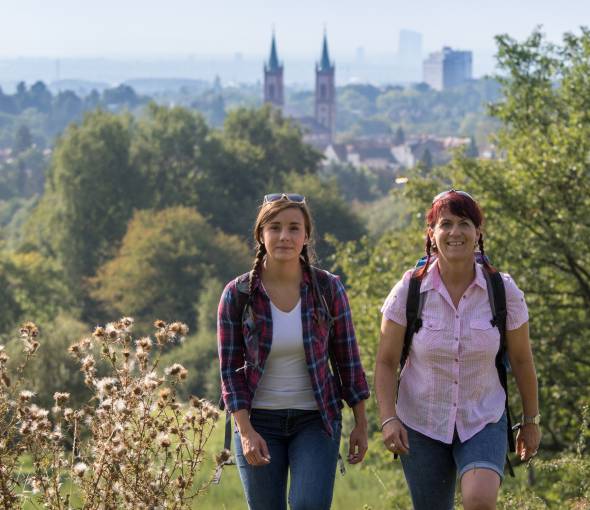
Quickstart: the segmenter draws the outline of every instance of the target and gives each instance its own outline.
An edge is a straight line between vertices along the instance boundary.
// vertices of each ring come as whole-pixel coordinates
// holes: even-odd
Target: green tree
[[[324,267],[329,267],[330,257],[335,251],[329,239],[329,237],[341,242],[359,240],[365,233],[365,228],[358,215],[351,210],[350,206],[342,197],[335,180],[328,182],[322,182],[316,175],[303,175],[292,174],[286,179],[287,188],[304,195],[311,211],[315,225],[316,237],[316,243],[315,247],[320,264]]]
[[[139,169],[143,185],[143,202],[145,206],[158,209],[178,205],[196,205],[199,180],[203,171],[201,161],[207,152],[206,141],[209,131],[201,116],[179,107],[169,108],[150,102],[145,116],[138,121],[131,146],[131,156],[134,167]]]
[[[459,157],[448,172],[464,182],[482,201],[490,223],[490,248],[499,267],[511,272],[526,294],[531,318],[531,331],[540,380],[541,412],[544,417],[544,447],[560,449],[574,444],[579,410],[588,396],[587,383],[590,377],[590,358],[586,347],[590,339],[590,243],[590,174],[588,164],[590,153],[590,89],[587,78],[590,73],[590,31],[582,29],[580,35],[566,34],[561,46],[550,44],[538,30],[522,43],[505,35],[498,37],[498,61],[502,74],[503,100],[493,107],[492,112],[503,124],[496,141],[504,156],[503,160],[488,162]]]
[[[426,148],[420,158],[419,165],[421,166],[423,173],[427,173],[431,171],[433,167],[433,159],[432,154],[428,148]]]
[[[291,172],[298,174],[315,173],[322,155],[304,143],[300,129],[296,124],[285,118],[276,110],[267,105],[257,110],[241,108],[230,112],[226,118],[223,131],[214,134],[210,139],[203,161],[203,178],[198,189],[198,207],[200,212],[210,219],[211,223],[227,232],[245,236],[250,230],[263,196],[269,192],[286,191],[285,176]]]
[[[398,127],[395,133],[394,141],[394,145],[401,145],[405,143],[405,134],[403,129],[402,126],[398,126]]]
[[[0,308],[0,334],[8,332],[15,328],[22,314],[22,310],[15,296],[16,291],[14,279],[11,277],[13,268],[11,263],[3,258],[0,258],[0,302],[3,304]]]
[[[197,211],[191,208],[175,207],[157,212],[151,210],[137,211],[130,222],[118,254],[100,268],[94,282],[93,296],[106,304],[110,315],[130,315],[138,319],[141,328],[158,317],[167,321],[180,320],[186,322],[192,330],[196,327],[197,317],[196,306],[200,293],[207,288],[211,279],[217,279],[225,282],[236,275],[247,270],[251,260],[246,245],[237,238],[223,233],[210,226]]]
[[[32,135],[30,129],[25,125],[20,125],[16,132],[13,147],[13,153],[18,154],[30,148],[33,143]]]
[[[100,264],[115,252],[137,200],[138,176],[129,162],[130,130],[130,119],[126,116],[116,116],[101,111],[97,111],[86,115],[82,124],[70,126],[55,148],[45,193],[28,225],[29,241],[50,256],[57,257],[65,273],[73,294],[79,297],[83,294],[80,289],[83,279],[93,275]]]

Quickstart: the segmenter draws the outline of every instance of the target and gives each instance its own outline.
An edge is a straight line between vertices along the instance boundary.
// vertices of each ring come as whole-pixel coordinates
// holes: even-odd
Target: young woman
[[[287,481],[290,477],[289,504],[292,509],[330,509],[340,440],[342,398],[352,407],[356,424],[350,435],[348,461],[353,464],[363,460],[368,442],[364,401],[370,394],[361,363],[344,286],[336,276],[311,266],[312,220],[303,196],[294,194],[272,194],[265,197],[254,226],[254,237],[257,249],[252,271],[229,283],[222,294],[218,314],[218,343],[223,397],[226,407],[233,415],[236,426],[236,459],[249,508],[253,510],[287,509]]]
[[[426,263],[418,275],[421,279],[420,292],[425,294],[421,313],[422,327],[414,334],[408,358],[402,371],[398,391],[396,381],[406,326],[406,306],[411,270],[394,287],[384,303],[381,336],[376,365],[376,391],[382,426],[383,441],[389,451],[400,454],[415,510],[453,509],[456,478],[460,479],[463,504],[466,510],[495,508],[498,491],[502,480],[507,449],[507,421],[505,413],[505,393],[499,380],[495,360],[500,344],[500,331],[490,323],[492,316],[484,271],[496,271],[485,261],[486,268],[476,262],[475,249],[485,255],[482,232],[483,216],[478,204],[465,192],[452,190],[438,194],[427,214]],[[527,307],[523,295],[509,275],[502,274],[507,306],[506,333],[507,351],[522,401],[523,419],[517,438],[517,452],[524,461],[537,453],[540,440],[537,382],[529,339]]]

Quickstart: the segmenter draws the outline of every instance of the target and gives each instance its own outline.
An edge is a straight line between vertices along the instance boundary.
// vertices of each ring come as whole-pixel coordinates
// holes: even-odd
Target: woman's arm
[[[348,461],[352,464],[360,463],[363,459],[368,448],[368,428],[364,400],[370,396],[369,389],[361,362],[348,299],[344,287],[338,278],[333,279],[333,297],[331,311],[334,322],[329,347],[333,354],[337,365],[342,385],[342,397],[352,409],[355,420],[355,425],[349,437],[349,444]]]
[[[344,286],[338,278],[332,277],[333,293],[331,312],[334,321],[329,344],[330,351],[337,363],[342,385],[342,397],[352,409],[361,401],[367,399],[370,395],[369,388],[362,365],[358,346],[353,325],[350,307]]]
[[[244,366],[245,362],[242,318],[243,308],[240,303],[239,292],[233,281],[226,286],[220,300],[218,311],[217,334],[220,365],[222,395],[227,410],[232,413],[239,431],[243,454],[249,464],[257,466],[268,464],[270,460],[270,456],[266,442],[252,427],[249,416],[249,410],[251,402],[246,380]]]
[[[391,452],[407,454],[409,450],[407,432],[397,417],[395,407],[397,396],[397,373],[401,355],[406,327],[389,320],[384,316],[382,320],[380,339],[375,368],[375,389],[377,402],[379,409],[381,423],[387,422],[382,429],[384,444]]]
[[[517,328],[506,332],[508,354],[513,373],[517,384],[521,399],[523,411],[523,415],[531,417],[539,414],[538,393],[538,387],[537,380],[529,337],[528,321]],[[541,436],[539,426],[534,424],[523,424],[517,435],[517,452],[524,461],[537,453]]]
[[[244,456],[249,464],[255,466],[262,466],[270,463],[271,459],[267,444],[263,438],[256,432],[251,423],[249,417],[249,411],[242,409],[233,413],[239,432]]]
[[[349,442],[348,462],[351,464],[355,464],[362,461],[368,448],[368,426],[365,408],[365,404],[364,400],[362,400],[352,407],[355,420],[355,425],[350,435]]]
[[[221,391],[225,406],[232,413],[240,409],[250,409],[250,397],[246,381],[244,367],[245,360],[244,355],[244,342],[242,328],[242,311],[237,288],[234,282],[230,282],[225,288],[222,294],[218,308],[217,332],[218,352],[220,366],[221,384]]]

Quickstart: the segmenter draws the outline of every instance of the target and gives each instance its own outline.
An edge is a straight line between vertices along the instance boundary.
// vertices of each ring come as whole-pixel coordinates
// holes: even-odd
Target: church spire
[[[264,63],[264,101],[270,103],[281,109],[284,103],[283,71],[283,67],[278,58],[278,53],[276,47],[276,41],[274,29],[273,29],[269,61]]]
[[[321,59],[317,69],[320,71],[326,71],[330,70],[332,66],[330,61],[328,49],[327,36],[326,31],[324,31],[323,43]]]
[[[279,65],[278,55],[276,47],[276,42],[274,30],[273,30],[270,56],[267,67],[267,70],[271,72],[275,72],[279,70],[281,66]]]

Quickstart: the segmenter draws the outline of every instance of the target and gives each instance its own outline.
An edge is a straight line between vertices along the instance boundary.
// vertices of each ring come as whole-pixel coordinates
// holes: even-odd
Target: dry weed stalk
[[[51,413],[30,403],[33,393],[22,390],[17,398],[6,370],[7,356],[0,347],[0,411],[4,419],[0,425],[3,439],[0,443],[0,508],[14,508],[19,497],[55,509],[69,509],[73,498],[62,489],[62,479],[68,478],[73,482],[84,509],[189,509],[192,500],[208,487],[212,476],[198,482],[196,478],[205,456],[205,446],[219,416],[219,410],[209,402],[193,397],[186,403],[177,402],[176,386],[186,378],[187,370],[176,362],[161,373],[158,369],[160,351],[164,346],[181,341],[189,330],[185,324],[156,321],[154,339],[146,337],[135,340],[132,335],[133,319],[127,317],[103,327],[97,327],[91,336],[84,338],[69,348],[69,352],[79,361],[87,385],[94,394],[84,408],[75,410],[67,406],[69,393],[54,394],[55,404]],[[39,347],[36,325],[30,324],[21,328],[27,360],[19,367],[20,383],[25,364]],[[25,453],[31,456],[34,473],[24,482],[17,477],[20,456]],[[99,376],[97,371],[98,355],[108,364],[108,376]],[[227,451],[216,457],[219,464],[227,458]],[[70,439],[68,449],[64,449],[64,436]],[[33,497],[27,490],[32,487]]]

